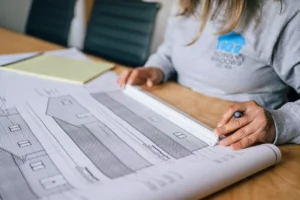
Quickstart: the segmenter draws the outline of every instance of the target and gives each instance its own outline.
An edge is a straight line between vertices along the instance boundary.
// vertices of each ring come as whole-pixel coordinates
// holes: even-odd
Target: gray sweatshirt
[[[220,36],[216,34],[222,25],[223,11],[219,12],[217,20],[208,23],[200,38],[192,45],[188,46],[198,33],[201,23],[198,12],[190,16],[179,16],[173,13],[169,19],[164,41],[155,54],[151,56],[145,66],[152,66],[160,68],[164,73],[166,81],[173,72],[177,72],[179,84],[205,95],[237,102],[243,102],[253,100],[270,111],[274,120],[276,128],[276,137],[275,144],[294,143],[300,143],[300,100],[294,103],[286,103],[286,95],[291,86],[300,94],[300,0],[283,0],[283,5],[272,0],[262,0],[261,14],[259,23],[253,21],[245,28]]]

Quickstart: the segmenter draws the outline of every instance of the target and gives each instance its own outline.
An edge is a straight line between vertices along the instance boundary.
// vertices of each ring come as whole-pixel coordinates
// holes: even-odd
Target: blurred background
[[[32,1],[33,0],[0,0],[0,26],[17,32],[24,33]],[[75,16],[71,26],[71,30],[69,36],[69,41],[68,43],[70,47],[76,47],[82,49],[87,24],[89,20],[94,0],[77,0],[76,5],[75,12]],[[143,0],[149,2],[153,1],[161,3],[161,7],[158,13],[155,30],[151,47],[151,52],[154,52],[158,46],[162,41],[167,21],[171,8],[173,0]]]

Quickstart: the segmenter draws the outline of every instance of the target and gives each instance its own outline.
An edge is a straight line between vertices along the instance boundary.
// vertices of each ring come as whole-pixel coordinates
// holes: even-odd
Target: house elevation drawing
[[[92,93],[91,96],[100,103],[141,133],[145,136],[160,148],[174,158],[177,159],[183,158],[192,155],[194,151],[207,147],[207,145],[203,142],[194,136],[150,109],[140,104],[134,100],[130,97],[126,96],[122,91],[114,91],[110,92]]]
[[[62,193],[73,189],[61,173],[49,156],[41,144],[35,136],[28,125],[22,117],[16,108],[7,109],[2,105],[0,109],[0,200],[19,200],[27,199],[34,200]]]
[[[112,179],[117,178],[134,173],[139,170],[152,166],[152,164],[147,161],[132,148],[120,138],[120,137],[93,115],[85,108],[80,104],[71,96],[67,95],[68,96],[53,97],[48,100],[47,115],[52,117],[56,122],[81,150],[103,174]]]

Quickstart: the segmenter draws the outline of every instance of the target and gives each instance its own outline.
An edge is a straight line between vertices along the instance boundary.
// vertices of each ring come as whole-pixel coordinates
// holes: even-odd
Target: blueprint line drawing
[[[71,161],[72,163],[76,165],[76,169],[81,175],[84,179],[90,183],[95,183],[100,181],[88,168],[84,166],[80,166],[74,159],[69,152],[68,152],[64,149],[64,145],[57,137],[46,125],[43,121],[35,111],[30,104],[27,104],[28,107],[30,111],[31,117],[33,118],[40,129],[43,130],[43,128],[45,128],[47,133],[49,133],[53,139],[57,142],[64,151],[63,151],[66,155]],[[59,149],[58,152],[60,155]]]
[[[140,155],[107,126],[104,124],[79,103],[71,95],[65,95],[67,96],[50,97],[48,101],[47,111],[47,115],[52,117],[56,122],[81,150],[103,174],[112,179],[118,178],[127,175],[134,173],[139,170],[152,166],[153,165]]]
[[[132,99],[120,91],[113,91],[111,92],[106,92],[92,93],[91,96],[96,100],[130,125],[145,136],[155,144],[167,153],[176,159],[178,159],[193,155],[193,152],[208,146],[206,144],[191,134],[185,131],[181,128],[161,116],[150,109],[136,102]]]
[[[30,128],[16,108],[11,108],[7,109],[3,104],[0,109],[0,200],[11,200],[28,199],[33,200],[51,196],[51,195],[60,194],[72,190],[73,188],[67,181],[56,166]]]

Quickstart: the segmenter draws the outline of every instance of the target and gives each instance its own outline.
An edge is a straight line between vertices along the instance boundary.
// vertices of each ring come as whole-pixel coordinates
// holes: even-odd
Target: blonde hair
[[[220,11],[220,9],[224,9],[225,13],[224,23],[221,28],[216,34],[221,35],[234,31],[238,27],[243,28],[248,25],[249,21],[254,18],[259,19],[260,7],[260,0],[179,0],[179,9],[180,7],[179,15],[187,16],[188,15],[192,15],[196,13],[196,9],[200,3],[201,5],[200,15],[202,23],[198,34],[194,41],[190,43],[193,44],[201,35],[206,26],[207,22],[210,20],[214,20],[217,16]],[[214,2],[216,6],[212,7]],[[282,0],[275,0],[280,1]]]

